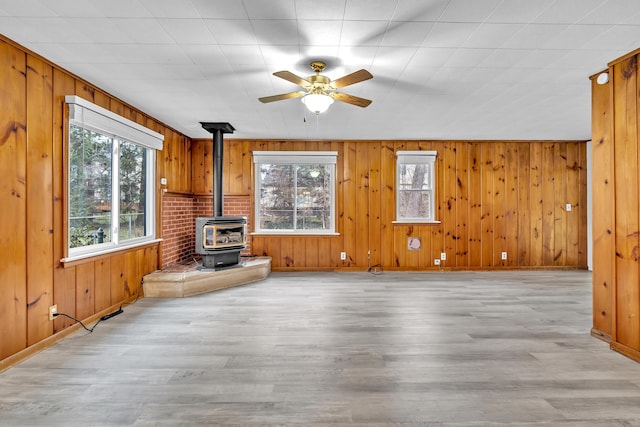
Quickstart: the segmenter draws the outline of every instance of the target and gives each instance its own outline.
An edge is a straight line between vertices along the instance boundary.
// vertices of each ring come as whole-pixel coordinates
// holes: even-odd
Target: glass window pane
[[[431,189],[429,165],[427,164],[401,164],[400,166],[399,183],[400,189],[421,189],[426,190]]]
[[[92,245],[111,241],[112,167],[112,151],[113,141],[110,137],[75,126],[71,124],[70,128],[69,149],[69,247],[73,248]]]
[[[294,215],[294,190],[293,186],[294,178],[294,169],[292,165],[278,165],[260,164],[260,216],[259,221],[261,229],[294,229],[293,219]]]
[[[119,171],[120,187],[119,236],[120,240],[125,240],[139,237],[143,237],[148,234],[146,228],[146,171],[147,167],[146,160],[146,149],[133,143],[122,141],[120,144],[120,166]]]
[[[296,229],[331,229],[330,219],[331,197],[330,187],[332,166],[327,165],[307,164],[297,165],[296,219]]]
[[[431,219],[431,191],[398,191],[398,199],[399,214],[400,218],[412,218]]]

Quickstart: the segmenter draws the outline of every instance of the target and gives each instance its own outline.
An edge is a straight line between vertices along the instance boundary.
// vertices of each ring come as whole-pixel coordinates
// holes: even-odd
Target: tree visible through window
[[[334,194],[335,155],[327,155],[323,152],[319,153],[299,152],[254,152],[254,160],[256,167],[256,231],[297,232],[334,232],[333,202]]]
[[[434,171],[436,152],[432,151],[398,151],[397,156],[397,177],[396,181],[397,189],[396,216],[398,221],[435,221],[434,214],[435,192],[434,179]]]
[[[154,165],[155,149],[162,146],[162,136],[77,97],[71,96],[66,98],[69,104],[68,173],[68,241],[69,255],[77,256],[98,253],[115,246],[142,243],[154,238],[154,194],[155,170]]]

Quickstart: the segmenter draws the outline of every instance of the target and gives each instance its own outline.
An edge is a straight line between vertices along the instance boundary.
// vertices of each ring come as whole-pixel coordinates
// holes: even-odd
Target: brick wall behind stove
[[[170,196],[164,195],[162,201],[162,235],[163,239],[162,248],[162,265],[165,266],[184,261],[192,258],[194,253],[195,229],[194,212],[194,200],[192,197]]]
[[[170,196],[164,195],[162,202],[163,216],[162,220],[163,236],[162,267],[181,262],[189,261],[196,257],[195,248],[195,218],[213,216],[213,202],[211,197]],[[249,220],[251,211],[250,200],[249,196],[226,196],[224,200],[224,216],[246,216]],[[248,235],[247,247],[241,254],[247,256],[251,254],[251,239]],[[251,230],[249,223],[247,230]]]

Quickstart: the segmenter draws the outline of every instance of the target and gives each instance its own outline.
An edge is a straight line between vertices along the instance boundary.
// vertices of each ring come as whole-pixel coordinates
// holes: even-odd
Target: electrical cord
[[[123,312],[121,305],[120,308],[114,312],[107,314],[103,316],[90,328],[89,328],[80,320],[76,318],[65,313],[57,313],[53,314],[53,318],[61,316],[66,317],[78,323],[86,330],[90,333],[95,329],[97,325],[104,321],[109,319]]]

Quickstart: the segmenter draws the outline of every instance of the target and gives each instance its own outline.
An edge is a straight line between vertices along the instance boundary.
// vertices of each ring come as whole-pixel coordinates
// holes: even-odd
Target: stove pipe
[[[203,128],[213,134],[213,213],[214,217],[224,217],[223,194],[223,133],[233,133],[235,129],[230,123],[224,122],[200,122]]]

